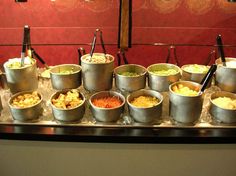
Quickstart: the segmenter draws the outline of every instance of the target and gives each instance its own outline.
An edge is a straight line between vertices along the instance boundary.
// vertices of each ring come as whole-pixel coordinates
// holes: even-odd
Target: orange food
[[[95,99],[92,101],[93,105],[94,105],[101,108],[114,108],[119,106],[123,103],[122,102],[119,98],[120,97],[113,96],[111,97],[106,97]]]

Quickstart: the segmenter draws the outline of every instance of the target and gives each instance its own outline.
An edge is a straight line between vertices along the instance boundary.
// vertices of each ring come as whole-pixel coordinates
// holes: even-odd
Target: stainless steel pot
[[[91,96],[89,100],[90,106],[91,111],[96,120],[100,121],[101,122],[116,122],[121,116],[121,115],[123,112],[124,111],[125,99],[123,95],[117,92],[113,91],[103,91],[96,93]],[[109,96],[114,96],[119,98],[122,102],[123,103],[119,106],[114,108],[101,108],[96,106],[92,103],[94,99],[107,97],[111,97]]]
[[[51,79],[52,87],[57,90],[70,89],[78,88],[81,84],[81,70],[82,70],[80,66],[75,64],[64,64],[60,65],[57,65],[50,69],[50,75]],[[69,72],[68,74],[64,74],[63,72]]]
[[[163,63],[159,63],[161,64],[155,64],[151,65],[147,68],[148,74],[148,86],[153,90],[155,90],[161,92],[168,91],[169,89],[169,85],[177,81],[181,78],[180,69],[178,66],[171,64]],[[178,72],[176,74],[172,75],[161,76],[153,73],[153,71],[165,70],[169,70],[167,69],[174,69]]]
[[[218,91],[220,92],[216,92],[212,94],[211,93],[210,102],[210,109],[209,111],[211,115],[219,121],[225,123],[235,123],[236,121],[236,109],[225,109],[220,107],[213,103],[213,101],[215,98],[222,97],[228,97],[234,99],[232,100],[236,100],[236,94],[235,94],[228,92],[222,91]]]
[[[235,93],[236,93],[236,67],[229,67],[227,66],[227,62],[235,62],[235,66],[236,64],[236,58],[232,58],[226,57],[226,66],[223,66],[220,58],[216,60],[217,67],[218,65],[215,76],[216,78],[216,84],[221,90],[230,92]]]
[[[127,96],[127,100],[129,112],[131,116],[136,122],[145,123],[150,123],[154,121],[155,120],[159,120],[162,114],[162,107],[163,97],[159,92],[152,90],[147,90],[143,89],[131,93],[131,94]],[[156,97],[159,101],[160,102],[156,105],[152,107],[143,108],[137,107],[131,104],[131,101],[135,98],[139,97],[140,96],[147,96]]]
[[[8,62],[5,62],[4,65],[4,71],[5,69],[7,83],[9,88],[12,93],[15,93],[23,91],[29,91],[36,90],[38,87],[38,77],[36,64],[36,60],[34,60],[32,65],[25,65],[24,67],[18,68],[9,68],[8,66]]]
[[[1,100],[1,95],[0,97],[0,115],[1,117],[1,112],[3,109],[2,103]]]
[[[6,74],[1,72],[0,70],[0,87],[2,87],[4,89],[8,89],[7,81],[6,78]]]
[[[115,84],[118,89],[123,92],[132,92],[140,89],[144,89],[146,86],[146,75],[147,71],[146,68],[140,65],[132,64],[126,64],[128,65],[123,65],[115,68],[114,70],[115,78]],[[136,76],[128,76],[120,75],[125,72],[133,72],[139,74]]]
[[[178,122],[185,123],[192,123],[196,122],[199,118],[201,114],[203,102],[203,99],[202,94],[201,94],[194,96],[186,96],[178,94],[173,91],[173,87],[176,85],[181,83],[184,86],[186,86],[190,88],[191,89],[196,90],[196,89],[200,90],[201,85],[197,83],[188,81],[180,81],[170,85],[169,89],[170,107],[170,116],[175,120]]]
[[[89,56],[90,58],[90,54],[86,54],[81,57],[82,76],[83,84],[84,88],[89,91],[100,91],[109,90],[112,88],[113,76],[114,62],[114,58],[112,55],[106,54],[106,58],[107,56],[110,60],[109,62],[103,63],[97,63],[89,62],[86,60]],[[104,56],[104,53],[93,53],[93,57],[100,56]]]
[[[61,122],[67,123],[68,122],[76,122],[80,121],[83,117],[85,112],[85,101],[86,101],[84,96],[80,91],[79,93],[82,98],[83,101],[82,102],[79,106],[69,109],[66,109],[58,108],[52,104],[52,99],[56,98],[62,93],[64,94],[70,90],[63,90],[61,91],[56,92],[51,96],[50,101],[50,103],[52,108],[52,112],[55,119]]]
[[[184,65],[181,67],[182,73],[182,78],[180,79],[187,81],[191,81],[199,83],[201,83],[202,79],[204,78],[207,73],[207,71],[204,73],[195,73],[187,71],[186,71],[185,67],[186,68],[194,64],[186,64],[188,65]],[[199,67],[203,66],[201,67],[207,67],[204,65],[198,65]],[[210,86],[210,83],[209,84]]]
[[[14,94],[10,99],[9,98],[8,104],[10,108],[10,110],[14,120],[25,121],[23,122],[32,121],[37,121],[42,114],[43,110],[42,105],[42,101],[43,99],[41,94],[39,92],[38,94],[40,98],[40,101],[36,104],[32,106],[23,108],[19,107],[12,106],[13,98],[14,100],[17,96],[22,95],[28,93],[32,93],[32,91],[25,91]]]

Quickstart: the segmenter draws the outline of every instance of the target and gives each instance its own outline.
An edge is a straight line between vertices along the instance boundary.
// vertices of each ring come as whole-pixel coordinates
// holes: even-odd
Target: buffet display
[[[195,64],[181,68],[175,65],[162,63],[149,66],[147,69],[142,66],[134,64],[128,64],[116,67],[113,71],[113,65],[109,67],[107,74],[110,74],[107,83],[103,83],[103,76],[106,77],[105,72],[100,78],[96,77],[97,73],[101,69],[93,69],[100,66],[104,68],[104,63],[86,63],[86,65],[66,64],[58,65],[45,70],[51,74],[49,78],[43,76],[45,69],[40,68],[36,69],[37,73],[27,72],[27,76],[32,77],[38,75],[37,80],[30,84],[30,87],[25,87],[27,82],[11,82],[14,71],[16,71],[18,77],[23,77],[26,73],[21,70],[33,66],[38,62],[33,60],[34,65],[25,65],[22,67],[13,67],[9,68],[8,61],[4,65],[7,67],[5,74],[1,73],[1,77],[6,76],[7,84],[11,83],[11,86],[0,89],[2,107],[1,109],[0,124],[25,125],[68,126],[109,127],[120,128],[124,127],[133,128],[236,128],[236,93],[220,87],[216,76],[210,79],[210,86],[207,86],[205,92],[200,92],[202,84],[194,81],[186,81],[183,76],[186,67],[191,69],[187,71],[195,74],[198,70],[207,69],[203,72],[209,71],[209,67],[203,67]],[[225,69],[231,69],[235,71],[236,67],[226,67],[219,64],[217,70],[221,67]],[[234,82],[230,81],[230,85],[235,84],[236,80],[234,78]],[[97,78],[96,82],[89,79],[94,79],[93,76]],[[236,60],[231,58],[230,62],[234,61],[236,64]],[[151,79],[155,75],[159,79]],[[155,71],[160,71],[160,73],[155,73]],[[17,81],[22,81],[22,79],[17,79]],[[7,71],[7,69],[11,69],[12,71]],[[227,78],[224,78],[227,84]]]
[[[105,127],[123,128],[236,128],[236,58],[224,57],[224,53],[211,67],[203,65],[191,64],[185,65],[180,68],[176,65],[168,63],[156,63],[146,68],[140,65],[127,63],[115,68],[114,63],[115,57],[106,53],[105,47],[102,38],[102,34],[100,30],[96,30],[94,36],[90,54],[84,54],[80,59],[80,64],[65,64],[48,67],[42,69],[37,68],[37,59],[45,65],[45,61],[37,54],[35,59],[35,52],[27,43],[23,43],[21,58],[9,59],[4,65],[4,69],[5,73],[1,73],[0,106],[0,124],[25,125],[69,126]],[[97,32],[100,32],[101,43],[103,49],[103,53],[94,53]],[[30,51],[25,58],[25,52],[26,48]],[[28,32],[24,36],[24,41],[27,41]],[[24,27],[29,31],[29,26]],[[224,51],[220,48],[220,52]]]

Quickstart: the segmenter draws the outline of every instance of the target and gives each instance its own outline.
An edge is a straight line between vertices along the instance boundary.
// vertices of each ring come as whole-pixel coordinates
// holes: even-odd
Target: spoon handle
[[[118,60],[118,66],[122,65],[121,64],[121,55],[122,55],[124,63],[125,64],[129,64],[127,59],[125,55],[125,51],[124,50],[120,50],[120,52],[119,50],[117,54]]]
[[[91,48],[90,55],[92,59],[92,57],[95,49],[97,34],[96,36],[97,31],[95,31],[94,34],[94,36]]]
[[[84,48],[83,47],[79,47],[81,48],[78,48],[78,59],[79,63],[78,61],[79,65],[81,65],[81,57],[86,54],[86,52]]]
[[[102,32],[100,29],[96,29],[95,33],[94,31],[94,36],[91,49],[90,54],[91,58],[92,58],[95,48],[97,35],[98,31],[100,34],[100,40],[102,47],[105,58],[106,56],[106,51],[104,42]]]
[[[216,39],[218,47],[218,49],[221,59],[223,66],[226,66],[226,62],[224,53],[222,40],[221,35],[218,35]]]
[[[200,90],[200,92],[204,92],[204,91],[206,88],[208,84],[211,79],[217,68],[217,65],[215,64],[213,64],[208,71],[206,75],[201,82],[202,86]]]
[[[24,62],[26,49],[27,44],[28,40],[29,32],[29,26],[27,25],[24,26],[23,40],[21,54],[21,66],[24,66]]]
[[[46,63],[38,54],[32,47],[31,49],[33,58],[35,56],[48,70],[49,67]]]

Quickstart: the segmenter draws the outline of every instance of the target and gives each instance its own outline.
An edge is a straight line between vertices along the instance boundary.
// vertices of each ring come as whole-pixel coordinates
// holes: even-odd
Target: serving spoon
[[[224,53],[222,40],[221,35],[218,35],[216,39],[219,53],[220,55],[223,66],[226,66],[225,54]]]
[[[202,80],[200,84],[201,84],[201,87],[198,93],[198,95],[202,94],[206,88],[208,84],[211,79],[217,68],[217,66],[218,65],[215,64],[211,65],[211,66],[204,78]]]

